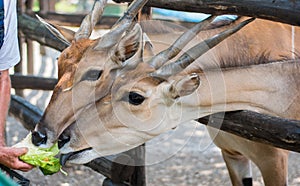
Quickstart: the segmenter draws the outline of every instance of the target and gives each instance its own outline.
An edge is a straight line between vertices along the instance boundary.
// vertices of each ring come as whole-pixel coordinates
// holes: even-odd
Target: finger
[[[23,147],[21,148],[15,148],[14,151],[16,156],[20,156],[26,154],[28,152],[28,148]]]
[[[32,170],[32,168],[28,169],[23,168],[18,170],[21,170],[19,171],[27,172],[31,170]]]
[[[23,162],[22,161],[18,161],[16,165],[16,169],[23,171],[28,171],[34,168],[34,166]]]

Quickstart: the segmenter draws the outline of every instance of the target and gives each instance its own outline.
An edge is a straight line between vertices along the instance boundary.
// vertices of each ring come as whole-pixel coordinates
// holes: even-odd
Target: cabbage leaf
[[[34,166],[37,166],[42,171],[44,175],[50,175],[55,173],[61,170],[62,173],[66,174],[61,168],[62,166],[60,165],[59,158],[54,157],[59,153],[58,144],[56,143],[51,147],[47,149],[38,147],[33,144],[31,140],[32,136],[30,132],[22,141],[14,145],[14,147],[24,147],[28,148],[28,152],[25,154],[19,157],[19,159],[25,162]]]

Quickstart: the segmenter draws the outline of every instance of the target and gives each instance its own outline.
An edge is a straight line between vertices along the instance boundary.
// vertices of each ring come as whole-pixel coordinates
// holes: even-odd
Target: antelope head
[[[107,0],[96,0],[93,9],[84,19],[79,29],[76,33],[66,29],[61,28],[57,26],[51,25],[42,20],[51,32],[55,34],[61,41],[69,44],[69,47],[62,52],[58,59],[58,82],[53,91],[53,94],[43,116],[38,124],[32,134],[32,141],[35,145],[46,148],[52,146],[58,139],[61,134],[67,127],[76,122],[76,118],[78,118],[86,108],[90,107],[98,100],[105,96],[108,92],[115,76],[117,75],[117,69],[121,69],[127,61],[129,63],[134,59],[139,57],[141,50],[142,35],[140,25],[133,25],[133,20],[141,7],[148,1],[146,0],[137,0],[133,2],[126,12],[113,27],[109,32],[100,38],[93,40],[89,39],[92,31],[96,23],[102,14]],[[60,147],[68,140],[63,135],[60,140]]]
[[[252,18],[201,42],[184,53],[174,62],[166,63],[179,54],[181,48],[189,42],[191,38],[191,33],[198,33],[202,28],[207,26],[214,17],[210,17],[206,20],[198,24],[178,38],[172,46],[158,54],[150,58],[143,58],[136,63],[134,67],[120,69],[109,90],[102,90],[104,93],[101,99],[95,100],[95,104],[89,107],[84,107],[78,120],[64,130],[63,135],[67,136],[69,141],[61,148],[62,157],[61,155],[62,165],[66,162],[78,164],[84,164],[100,156],[105,156],[122,152],[138,146],[160,134],[172,129],[182,122],[179,116],[174,117],[173,111],[180,108],[175,106],[177,101],[189,95],[194,93],[201,83],[198,74],[180,75],[178,74],[196,59],[209,50],[253,20]]]

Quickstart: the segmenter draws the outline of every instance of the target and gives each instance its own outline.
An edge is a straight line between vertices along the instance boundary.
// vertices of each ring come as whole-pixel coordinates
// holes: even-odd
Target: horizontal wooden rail
[[[68,46],[64,43],[58,39],[50,32],[48,30],[42,23],[35,18],[26,14],[18,14],[18,20],[19,30],[23,33],[26,38],[36,41],[42,45],[44,45],[60,51],[64,50]],[[64,14],[60,15],[56,13],[49,13],[40,16],[48,20],[53,23],[57,23],[59,25],[64,25],[77,26],[81,23],[81,18],[83,18],[83,15],[66,15]],[[99,23],[100,26],[97,26],[97,28],[109,28],[117,21],[118,17],[110,17],[104,16]],[[169,22],[173,22],[174,24],[182,26],[188,28],[192,27],[195,23],[175,21],[168,20]],[[143,22],[141,26],[147,26],[147,22]]]
[[[19,89],[27,89],[44,90],[53,90],[57,82],[57,79],[55,78],[48,78],[35,76],[29,75],[14,74],[10,76],[11,78],[12,88]]]
[[[79,27],[86,14],[68,14],[64,13],[64,14],[54,12],[50,12],[44,13],[36,12],[36,14],[37,14],[44,19],[49,20],[51,21],[49,22],[55,23],[59,25],[70,26]],[[96,26],[97,29],[107,29],[111,28],[111,26],[115,24],[115,22],[120,18],[117,16],[109,16],[103,15],[99,21],[98,22]]]
[[[156,7],[175,10],[204,13],[217,15],[226,14],[231,14],[261,18],[290,24],[300,26],[300,0],[272,0],[274,1],[266,0],[217,0],[154,0],[149,0],[146,6]],[[130,2],[133,0],[113,0],[116,2]]]
[[[35,126],[39,121],[43,113],[39,108],[33,105],[21,97],[16,95],[12,95],[11,98],[9,113],[19,120],[26,129],[30,131],[34,129]]]
[[[209,126],[234,134],[247,139],[270,145],[292,151],[300,152],[300,121],[296,120],[290,120],[277,117],[270,116],[248,111],[235,111],[237,112],[220,113],[209,116],[210,117],[200,118],[198,121]]]

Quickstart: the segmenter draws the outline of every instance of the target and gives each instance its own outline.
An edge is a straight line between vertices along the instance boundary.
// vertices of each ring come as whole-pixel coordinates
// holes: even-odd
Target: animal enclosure
[[[241,130],[233,131],[236,134],[262,142],[266,142],[273,145],[290,150],[299,151],[299,134],[297,133],[299,128],[299,121],[291,121],[283,119],[267,117],[268,118],[261,118],[258,116],[259,122],[266,124],[266,128],[265,132],[274,124],[274,120],[279,120],[278,123],[286,126],[285,123],[292,124],[287,128],[283,128],[273,127],[274,129],[278,129],[278,131],[274,130],[270,137],[261,134],[264,128],[258,130],[254,128],[249,128],[245,131],[241,126]],[[114,182],[118,183],[130,180],[132,185],[145,185],[145,178],[144,167],[129,167],[117,165],[112,162],[102,159],[97,159],[87,165],[95,169],[109,178]],[[45,44],[55,46],[59,50],[63,50],[66,46],[63,45],[55,40],[37,20],[27,17],[23,14],[19,15],[20,27],[24,34],[28,37],[27,41],[28,61],[33,61],[31,52],[32,50],[30,46],[30,39],[34,39],[34,37],[42,42],[46,40]],[[12,79],[13,86],[20,89],[27,88],[33,89],[52,90],[56,83],[56,79],[24,76],[18,79],[20,75],[16,74]],[[25,110],[29,109],[32,113],[18,112],[18,110],[24,110],[20,106],[11,106],[18,109],[10,111],[16,114],[16,117],[23,118],[28,118],[24,121],[33,120],[32,124],[35,125],[41,116],[41,111],[36,112],[36,108],[26,108]],[[250,113],[241,112],[243,113],[230,113],[224,117],[229,119],[227,124],[226,124],[227,120],[225,119],[223,125],[225,126],[231,124],[237,124],[234,126],[239,126],[241,121],[233,119],[235,118],[246,118],[253,115]],[[140,147],[134,151],[129,152],[128,156],[134,159],[141,159],[137,161],[143,161],[144,152],[143,147]],[[48,11],[53,11],[53,5],[48,5],[49,7],[44,9],[40,8],[44,11],[42,15],[49,16],[50,19],[54,17],[60,20],[64,17],[61,14],[59,19],[56,14],[48,14]],[[34,34],[35,36],[30,35],[30,31],[35,34],[36,30],[25,29],[29,25],[26,21],[28,21],[37,28],[41,29],[39,33],[43,33],[43,40],[38,35]],[[275,134],[282,133],[285,129],[286,133],[276,141],[271,138]],[[110,27],[117,19],[114,18],[114,20],[110,22],[108,21],[104,27]],[[256,122],[251,116],[246,122]],[[46,1],[42,1],[41,6],[47,7]],[[17,98],[13,98],[12,104],[17,103]],[[28,64],[29,69],[28,72],[30,75],[30,69],[33,65]],[[286,141],[291,141],[295,142],[291,146],[291,143],[286,143]],[[21,105],[25,105],[23,101],[20,101]],[[231,127],[226,128],[223,130],[229,130]],[[21,71],[17,67],[16,72]],[[295,10],[300,10],[296,6]],[[299,23],[290,23],[294,25]],[[125,170],[123,171],[116,171],[114,170]],[[107,20],[111,20],[111,18],[107,18]],[[300,19],[292,19],[296,21]],[[41,81],[41,84],[36,82]],[[33,128],[33,125],[28,128]],[[290,20],[286,20],[288,23]],[[265,136],[265,139],[262,138]]]

